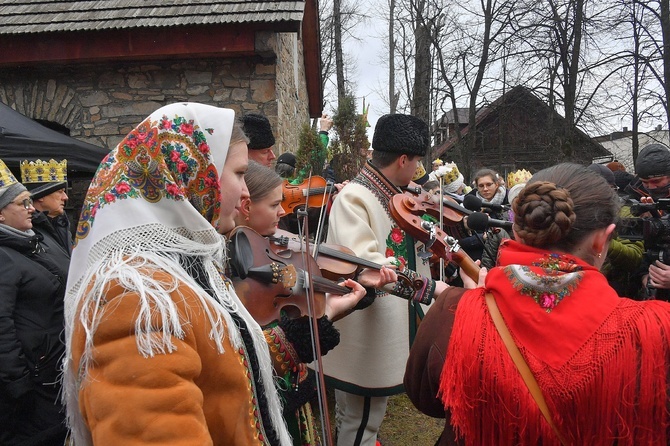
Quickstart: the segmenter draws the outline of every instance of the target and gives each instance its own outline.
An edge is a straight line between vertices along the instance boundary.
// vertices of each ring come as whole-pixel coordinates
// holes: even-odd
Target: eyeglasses
[[[31,198],[27,198],[19,202],[15,202],[13,203],[19,206],[22,206],[27,210],[33,207],[33,199]]]

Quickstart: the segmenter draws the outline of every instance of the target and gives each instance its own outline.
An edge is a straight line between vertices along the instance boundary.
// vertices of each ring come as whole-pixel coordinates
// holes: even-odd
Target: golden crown
[[[16,178],[10,170],[2,160],[0,160],[0,188],[4,188],[9,186],[18,182]]]
[[[432,163],[434,165],[441,166],[443,165],[443,161],[439,158],[435,159]]]
[[[422,178],[422,177],[426,175],[426,171],[421,161],[419,161],[413,177],[411,181],[415,181]]]
[[[67,181],[67,160],[63,160],[59,162],[52,159],[47,162],[41,161],[42,160],[30,161],[26,160],[21,162],[20,167],[21,171],[22,183],[26,184],[35,183],[43,183]]]
[[[458,179],[460,175],[459,169],[455,163],[449,163],[444,165],[445,171],[445,175],[444,173],[443,180],[445,185],[452,183]]]
[[[524,169],[521,169],[516,171],[509,173],[507,177],[507,184],[508,188],[510,188],[517,184],[526,183],[533,176],[530,172]]]

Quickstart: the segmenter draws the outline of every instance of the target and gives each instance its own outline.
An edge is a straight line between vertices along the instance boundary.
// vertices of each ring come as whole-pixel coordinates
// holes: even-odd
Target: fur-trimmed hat
[[[22,183],[18,182],[14,175],[2,160],[0,160],[0,209],[2,209],[12,202],[18,195],[27,190],[25,186]]]
[[[242,119],[243,128],[244,132],[250,141],[248,145],[248,149],[258,150],[270,148],[275,145],[275,140],[269,120],[264,115],[250,113],[243,116]]]
[[[654,143],[646,146],[640,151],[635,164],[635,170],[638,177],[645,179],[663,176],[670,175],[670,150],[666,145]]]
[[[67,187],[67,160],[63,160],[59,162],[52,159],[47,162],[41,160],[31,161],[25,160],[21,162],[20,166],[22,182],[31,193],[31,197],[35,200],[46,196],[52,193]]]
[[[372,146],[376,151],[401,154],[425,156],[429,145],[429,132],[427,124],[419,118],[414,116],[401,114],[386,114],[379,118],[376,124],[372,142]]]

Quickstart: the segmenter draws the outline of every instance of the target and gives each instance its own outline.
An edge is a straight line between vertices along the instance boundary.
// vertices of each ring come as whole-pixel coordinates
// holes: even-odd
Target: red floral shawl
[[[559,444],[558,439],[542,416],[504,345],[489,315],[484,298],[486,290],[492,292],[508,327],[542,390],[554,422],[570,444],[666,444],[669,421],[667,380],[670,361],[670,304],[657,301],[640,302],[619,298],[599,271],[576,257],[539,250],[511,241],[505,241],[499,251],[499,265],[488,273],[485,289],[471,290],[464,295],[458,306],[440,385],[440,396],[451,416],[455,431],[471,445],[506,444]]]

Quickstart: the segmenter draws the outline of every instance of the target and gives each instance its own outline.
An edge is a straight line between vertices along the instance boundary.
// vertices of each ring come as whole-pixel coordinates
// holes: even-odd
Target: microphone
[[[495,227],[502,228],[508,231],[512,231],[513,222],[494,219],[490,218],[487,214],[479,212],[473,212],[468,216],[467,225],[472,230],[483,232],[491,227]]]
[[[468,209],[474,211],[478,211],[483,208],[489,209],[495,212],[501,212],[507,208],[503,206],[496,204],[489,203],[485,203],[479,198],[477,196],[468,194],[463,199],[463,206]]]

